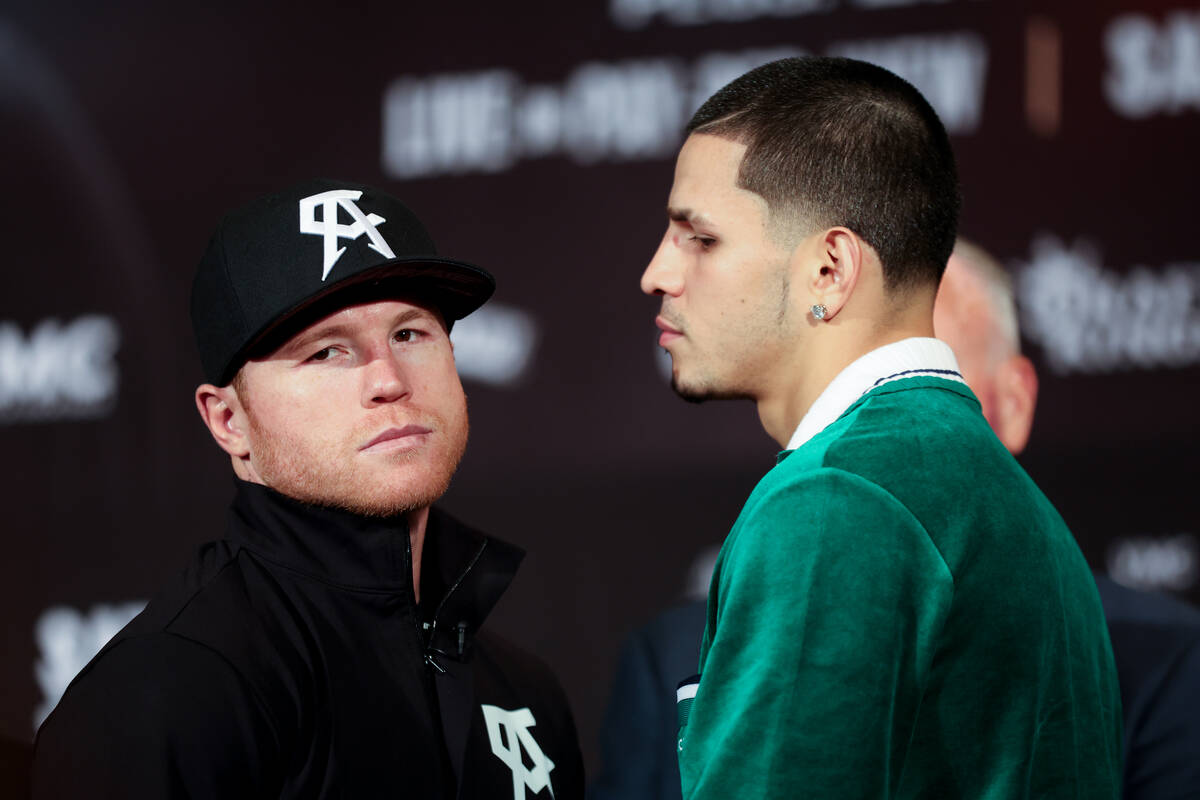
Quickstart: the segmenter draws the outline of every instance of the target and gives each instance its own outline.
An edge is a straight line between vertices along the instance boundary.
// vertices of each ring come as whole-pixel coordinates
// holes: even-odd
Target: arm
[[[207,647],[166,633],[127,639],[101,655],[78,677],[38,733],[33,768],[33,798],[217,798],[268,797],[279,792],[276,735],[257,699],[227,661]]]
[[[948,568],[921,526],[893,497],[853,474],[824,468],[752,497],[729,538],[719,563],[715,629],[707,631],[700,681],[680,757],[685,798],[768,797],[887,797],[897,783],[939,632],[954,593]]]

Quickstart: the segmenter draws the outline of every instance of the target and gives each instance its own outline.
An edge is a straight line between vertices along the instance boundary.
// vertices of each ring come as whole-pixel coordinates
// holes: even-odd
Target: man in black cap
[[[421,223],[394,198],[360,185],[317,180],[259,200],[224,218],[199,267],[192,290],[192,320],[208,382],[196,389],[196,406],[218,445],[229,455],[238,480],[226,538],[202,547],[191,564],[79,674],[39,732],[34,767],[34,797],[258,797],[568,798],[582,796],[582,764],[574,726],[562,691],[544,664],[478,629],[520,564],[521,550],[468,528],[430,506],[445,490],[467,443],[467,411],[448,336],[451,325],[483,304],[494,290],[493,278],[478,267],[439,257]]]

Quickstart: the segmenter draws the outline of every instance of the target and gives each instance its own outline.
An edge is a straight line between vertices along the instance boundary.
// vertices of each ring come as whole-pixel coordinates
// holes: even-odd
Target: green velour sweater
[[[1078,547],[1058,513],[988,428],[974,395],[963,384],[921,376],[894,381],[867,392],[830,426],[795,451],[786,451],[754,490],[725,542],[714,573],[700,658],[700,683],[678,743],[684,798],[1118,798],[1120,785],[1121,711],[1116,673],[1097,588]]]

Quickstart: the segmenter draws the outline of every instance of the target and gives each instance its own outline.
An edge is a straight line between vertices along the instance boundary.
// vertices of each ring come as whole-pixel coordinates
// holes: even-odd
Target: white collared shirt
[[[878,386],[891,381],[910,377],[933,376],[965,384],[952,351],[946,343],[934,338],[912,337],[877,348],[860,357],[841,371],[819,396],[800,422],[787,445],[786,450],[797,449],[838,419],[861,396]]]

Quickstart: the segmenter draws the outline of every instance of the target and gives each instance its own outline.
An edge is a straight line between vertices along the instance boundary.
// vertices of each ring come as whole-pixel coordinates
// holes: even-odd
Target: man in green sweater
[[[642,278],[642,290],[661,297],[660,344],[672,355],[673,388],[686,399],[745,398],[755,401],[763,428],[784,448],[735,521],[714,571],[697,681],[681,686],[680,764],[684,798],[772,797],[867,798],[1116,798],[1120,790],[1120,696],[1103,614],[1088,567],[1059,515],[991,432],[948,347],[933,337],[932,310],[938,283],[954,243],[958,206],[957,179],[949,141],[934,112],[913,87],[879,67],[845,59],[803,58],[772,62],[735,80],[707,101],[689,123],[668,203],[669,228]]]

